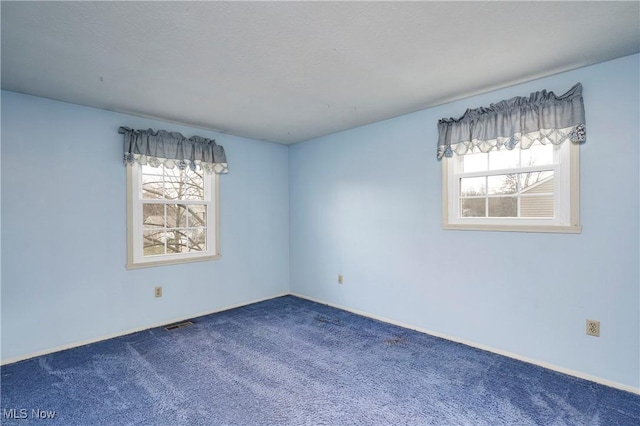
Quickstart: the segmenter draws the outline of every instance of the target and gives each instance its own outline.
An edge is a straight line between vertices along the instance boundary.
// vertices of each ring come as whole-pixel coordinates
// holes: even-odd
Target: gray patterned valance
[[[533,93],[528,97],[516,97],[485,107],[474,109],[468,109],[461,118],[439,119],[438,126],[439,136],[437,158],[450,157],[455,153],[459,155],[476,152],[488,152],[493,149],[512,149],[519,145],[523,149],[528,149],[534,142],[560,144],[568,139],[577,143],[586,141],[585,114],[582,93],[582,85],[578,83],[562,96],[557,96],[552,92],[542,91]]]
[[[119,127],[119,133],[124,135],[124,164],[132,164],[136,162],[156,167],[162,164],[166,167],[171,168],[177,167],[183,169],[189,167],[194,170],[198,167],[217,174],[228,173],[226,155],[223,147],[216,144],[215,140],[196,136],[188,138],[179,133],[160,130],[156,132],[151,129],[145,130],[134,130],[127,127]]]

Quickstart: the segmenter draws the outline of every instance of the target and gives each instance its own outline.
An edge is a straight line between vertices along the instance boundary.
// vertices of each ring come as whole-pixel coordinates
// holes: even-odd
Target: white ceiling
[[[640,52],[640,2],[152,2],[1,2],[1,79],[2,89],[199,127],[260,140],[289,144],[430,107],[487,91]]]

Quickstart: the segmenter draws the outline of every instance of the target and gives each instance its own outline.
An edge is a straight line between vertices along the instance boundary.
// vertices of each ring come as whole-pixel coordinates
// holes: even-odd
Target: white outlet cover
[[[600,322],[595,320],[591,320],[587,319],[586,322],[586,334],[589,335],[597,337],[601,336],[600,335]]]

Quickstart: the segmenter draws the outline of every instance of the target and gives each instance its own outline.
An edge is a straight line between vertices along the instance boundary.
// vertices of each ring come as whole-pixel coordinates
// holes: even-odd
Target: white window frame
[[[127,269],[133,269],[156,266],[179,264],[193,262],[214,260],[220,258],[219,231],[219,176],[212,172],[205,172],[204,182],[205,202],[207,206],[207,237],[206,251],[185,253],[165,254],[150,256],[143,256],[143,245],[142,206],[145,201],[142,197],[142,188],[141,181],[142,167],[138,162],[126,165],[127,183]],[[176,200],[166,201],[175,204]]]
[[[580,202],[579,150],[579,145],[566,140],[556,152],[557,157],[554,165],[546,166],[525,167],[476,173],[463,174],[458,172],[459,158],[455,152],[452,157],[442,157],[442,229],[461,230],[501,231],[530,232],[571,233],[581,233],[582,229],[579,211]],[[532,171],[537,170],[554,170],[554,218],[529,218],[461,217],[460,212],[460,176],[468,177],[496,175]]]

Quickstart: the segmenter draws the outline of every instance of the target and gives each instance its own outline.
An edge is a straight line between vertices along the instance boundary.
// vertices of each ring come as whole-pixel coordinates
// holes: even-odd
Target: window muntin
[[[566,143],[558,145],[536,142],[527,149],[496,150],[459,155],[443,159],[443,227],[450,229],[480,229],[552,232],[580,232],[579,217],[577,213],[578,195],[578,145]]]
[[[176,167],[170,169],[161,164],[157,168],[136,163],[127,167],[129,191],[128,202],[129,253],[127,266],[131,268],[218,258],[217,229],[217,175],[201,169],[194,171],[189,168],[183,169]]]

